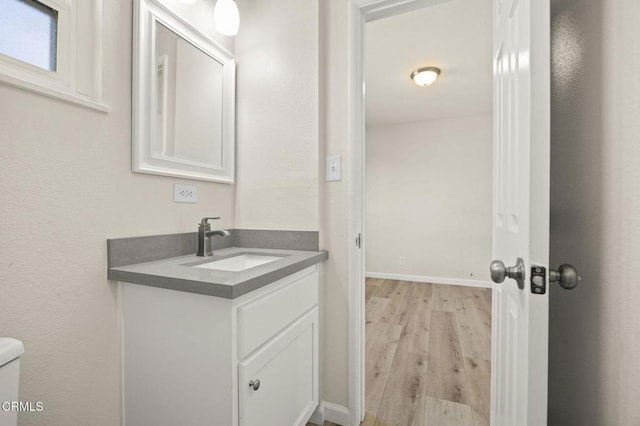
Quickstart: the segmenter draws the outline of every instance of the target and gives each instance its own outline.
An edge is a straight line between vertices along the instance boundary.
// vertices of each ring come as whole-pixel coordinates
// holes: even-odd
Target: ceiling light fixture
[[[418,86],[425,87],[429,86],[435,82],[441,72],[440,68],[434,67],[424,67],[416,70],[411,73],[410,77]]]
[[[221,34],[228,36],[235,36],[238,32],[240,20],[238,7],[234,0],[217,0],[214,10],[214,21],[217,31]]]

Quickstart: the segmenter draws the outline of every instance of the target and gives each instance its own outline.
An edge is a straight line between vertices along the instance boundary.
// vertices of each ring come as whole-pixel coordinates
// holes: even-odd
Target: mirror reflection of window
[[[163,25],[158,23],[156,27],[156,73],[157,93],[155,101],[157,105],[154,127],[153,150],[155,155],[170,157],[188,162],[203,163],[212,167],[222,167],[223,152],[222,147],[223,65]]]

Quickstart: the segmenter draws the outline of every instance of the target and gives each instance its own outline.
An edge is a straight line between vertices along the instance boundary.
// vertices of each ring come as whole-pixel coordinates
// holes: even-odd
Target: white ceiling
[[[409,122],[445,117],[472,115],[492,112],[492,0],[453,0],[408,13],[368,23],[366,29],[365,71],[366,75],[366,115],[367,125],[376,125]],[[435,66],[441,68],[442,74],[432,86],[424,88],[418,86],[408,77],[412,71],[423,66]]]

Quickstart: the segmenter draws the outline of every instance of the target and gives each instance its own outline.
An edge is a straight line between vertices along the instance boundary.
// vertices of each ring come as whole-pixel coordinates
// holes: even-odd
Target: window
[[[56,71],[58,11],[34,0],[0,0],[0,42],[0,53],[50,71]]]
[[[41,94],[106,112],[110,109],[102,103],[102,67],[101,42],[102,0],[0,0],[0,82]]]

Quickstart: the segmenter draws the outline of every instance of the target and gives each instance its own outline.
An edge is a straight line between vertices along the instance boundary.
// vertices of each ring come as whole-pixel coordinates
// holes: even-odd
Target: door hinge
[[[356,238],[355,241],[357,247],[360,248],[361,248],[361,234],[359,233]]]

